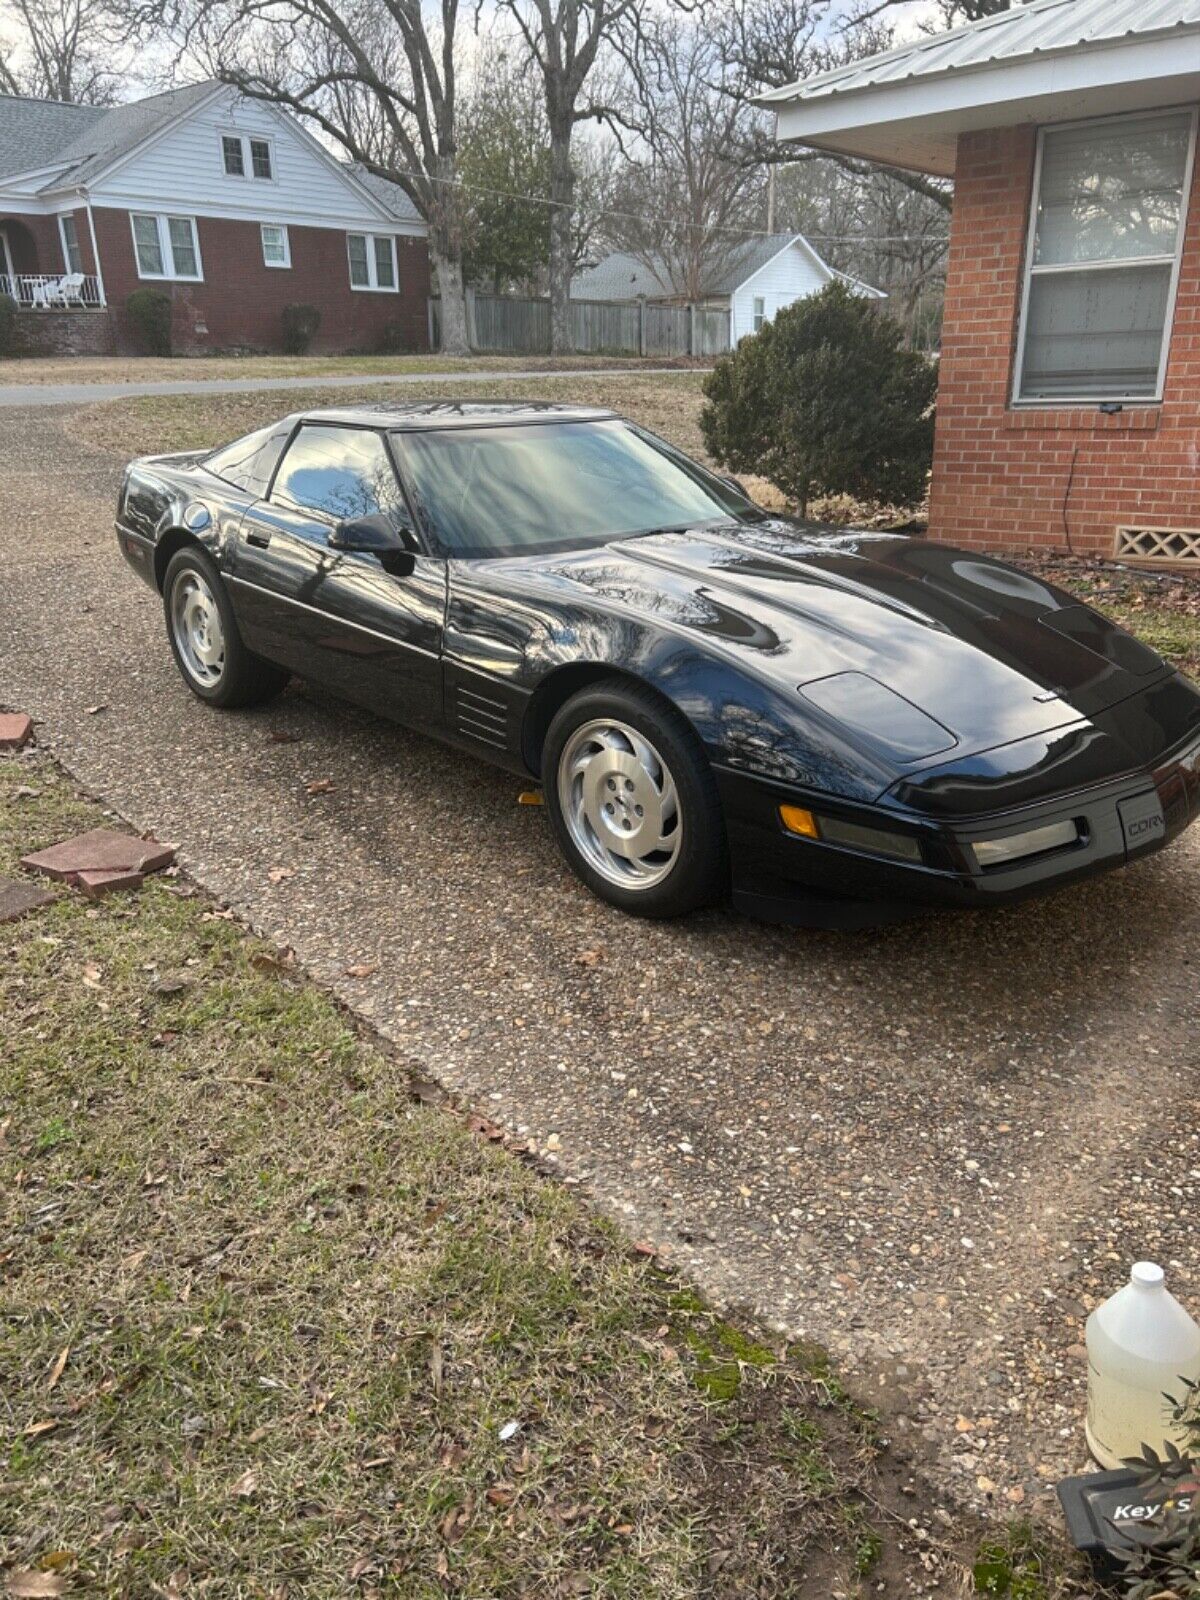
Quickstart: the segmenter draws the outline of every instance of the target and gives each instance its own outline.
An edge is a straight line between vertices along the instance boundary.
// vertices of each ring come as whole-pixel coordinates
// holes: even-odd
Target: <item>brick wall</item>
[[[1200,168],[1195,175],[1163,404],[1126,406],[1118,415],[1104,416],[1094,407],[1015,409],[1010,406],[1036,143],[1034,130],[1021,127],[964,135],[959,142],[940,384],[931,515],[932,535],[955,543],[1016,550],[1037,546],[1111,553],[1116,525],[1200,527]]]
[[[204,279],[203,283],[172,283],[138,278],[128,212],[106,208],[93,211],[107,299],[114,313],[120,348],[136,349],[124,307],[131,291],[148,286],[166,291],[173,299],[173,334],[176,351],[238,348],[281,349],[281,311],[287,303],[316,305],[323,319],[311,349],[323,352],[374,352],[393,328],[405,348],[428,349],[429,254],[424,239],[397,237],[400,293],[359,292],[350,288],[344,230],[289,226],[291,269],[268,268],[263,264],[259,224],[228,219],[196,219]]]
[[[50,309],[41,311],[26,311],[19,314],[15,321],[14,353],[27,356],[72,355],[106,355],[118,353],[112,311],[98,310],[85,311]]]

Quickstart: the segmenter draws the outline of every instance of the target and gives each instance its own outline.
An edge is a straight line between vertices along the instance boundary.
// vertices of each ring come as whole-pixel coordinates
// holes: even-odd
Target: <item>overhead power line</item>
[[[934,234],[886,235],[853,234],[849,235],[814,234],[801,230],[781,230],[740,228],[716,224],[682,222],[672,225],[684,230],[709,234],[720,233],[749,238],[771,237],[773,232],[784,231],[802,232],[805,239],[811,242],[829,244],[939,244],[948,242],[948,237]],[[458,179],[433,178],[429,174],[394,168],[390,170],[394,176],[490,196],[544,206],[551,209],[572,209],[568,202],[558,201],[546,195],[534,195],[494,188]],[[647,214],[603,207],[596,216],[643,223],[659,220]]]

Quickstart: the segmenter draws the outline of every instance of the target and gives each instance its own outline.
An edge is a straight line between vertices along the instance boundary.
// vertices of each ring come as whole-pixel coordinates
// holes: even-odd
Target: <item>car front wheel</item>
[[[715,784],[698,739],[681,715],[650,690],[615,679],[594,685],[574,696],[559,710],[548,731],[542,766],[546,802],[560,847],[575,872],[601,899],[631,914],[654,918],[677,917],[709,903],[724,892],[728,875],[724,826]]]
[[[167,566],[163,587],[164,610],[170,644],[178,666],[190,690],[205,702],[225,709],[264,703],[282,691],[291,676],[286,670],[250,652],[241,640],[227,593],[215,563],[197,546],[179,550]]]

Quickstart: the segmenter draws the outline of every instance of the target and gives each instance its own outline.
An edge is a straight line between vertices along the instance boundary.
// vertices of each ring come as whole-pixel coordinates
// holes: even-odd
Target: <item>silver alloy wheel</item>
[[[212,688],[219,682],[225,666],[225,642],[219,609],[210,587],[202,575],[194,570],[185,570],[176,581],[171,595],[171,624],[175,643],[186,670],[196,683],[205,688]]]
[[[646,890],[662,882],[674,867],[683,842],[683,818],[675,780],[655,746],[636,729],[620,721],[602,719],[586,722],[572,733],[561,755],[558,772],[558,794],[561,812],[572,841],[586,862],[607,881],[625,889]]]

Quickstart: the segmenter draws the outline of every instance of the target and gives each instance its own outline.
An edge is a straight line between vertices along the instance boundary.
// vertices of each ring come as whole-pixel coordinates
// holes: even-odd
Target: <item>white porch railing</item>
[[[21,309],[41,310],[60,309],[101,309],[106,305],[98,277],[81,273],[47,275],[0,274],[0,294],[9,295]]]

